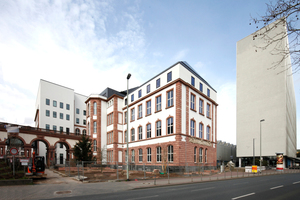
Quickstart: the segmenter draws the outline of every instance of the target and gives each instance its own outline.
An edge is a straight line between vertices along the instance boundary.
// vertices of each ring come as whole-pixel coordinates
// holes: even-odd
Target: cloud
[[[181,50],[177,52],[176,53],[173,57],[172,59],[176,61],[177,63],[177,61],[181,61],[184,60],[184,59],[188,53],[190,51],[188,49],[184,49],[182,50]]]
[[[228,142],[232,144],[236,144],[236,84],[232,82],[228,82],[228,83],[221,85],[218,90],[218,98],[217,102],[219,102],[218,111],[217,109],[218,119],[217,124],[218,128],[217,139],[220,140]]]
[[[126,1],[60,1],[33,1],[13,0],[1,2],[0,13],[0,93],[0,120],[13,122],[28,121],[28,116],[34,116],[34,109],[27,109],[29,105],[34,106],[40,78],[74,89],[76,92],[86,95],[93,93],[99,93],[108,86],[118,90],[125,90],[122,80],[126,83],[126,76],[129,71],[134,72],[140,71],[139,67],[145,54],[145,36],[141,21],[141,15],[138,5],[132,5],[128,6]],[[131,79],[132,86],[140,85],[137,75]],[[116,6],[123,6],[122,12],[115,12]],[[21,98],[23,102],[16,101]]]

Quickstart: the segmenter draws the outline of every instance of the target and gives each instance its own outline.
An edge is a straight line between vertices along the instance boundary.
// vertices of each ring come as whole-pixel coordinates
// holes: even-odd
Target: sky
[[[208,1],[186,0],[113,0],[106,1],[63,0],[0,0],[0,122],[6,122],[34,126],[35,104],[40,78],[45,80],[74,89],[78,93],[88,96],[93,93],[100,93],[107,87],[120,91],[126,89],[126,75],[131,72],[130,87],[139,86],[178,61],[186,61],[217,91],[218,115],[217,139],[236,145],[236,43],[257,30],[256,25],[250,25],[251,17],[257,17],[265,13],[267,1],[261,0],[244,1],[240,0],[212,0]],[[297,104],[300,98],[300,72],[293,74]],[[298,127],[297,140],[297,148],[300,149],[300,136]],[[296,115],[300,116],[300,109],[298,105]],[[296,123],[300,127],[299,116]]]

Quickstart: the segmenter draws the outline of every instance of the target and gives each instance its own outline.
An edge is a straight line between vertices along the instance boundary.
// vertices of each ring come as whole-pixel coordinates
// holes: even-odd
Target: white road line
[[[192,192],[195,191],[207,190],[215,188],[216,187],[211,187],[209,188],[204,188],[193,190],[191,190]]]
[[[148,196],[136,198],[126,199],[129,200],[134,200],[143,199],[155,197],[158,197],[160,195],[156,195],[152,196]]]
[[[251,193],[244,195],[233,198],[231,199],[234,200],[238,199],[249,196],[256,194],[254,193]]]
[[[300,183],[300,181],[296,182],[292,183],[294,184],[296,184]]]
[[[279,185],[281,186],[278,186],[270,188],[271,190],[283,187],[283,185]]]

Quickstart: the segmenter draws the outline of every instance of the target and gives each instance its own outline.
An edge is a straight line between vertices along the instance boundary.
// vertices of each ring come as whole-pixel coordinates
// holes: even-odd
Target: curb
[[[33,183],[33,179],[21,179],[17,180],[0,180],[0,186],[4,186],[17,185],[32,185]]]

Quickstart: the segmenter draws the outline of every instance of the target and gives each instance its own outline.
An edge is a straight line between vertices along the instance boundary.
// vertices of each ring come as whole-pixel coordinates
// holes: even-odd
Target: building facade
[[[253,156],[258,157],[262,154],[265,164],[271,165],[277,153],[284,153],[284,165],[287,167],[292,165],[292,161],[296,156],[296,105],[291,64],[289,53],[287,36],[277,41],[277,39],[287,34],[285,20],[281,19],[237,42],[237,155],[240,159],[240,167],[246,163],[250,164]],[[268,44],[265,38],[274,38],[275,42]],[[286,53],[283,59],[282,52]],[[277,63],[277,68],[273,66]]]
[[[123,91],[119,92],[112,89],[108,88],[99,94],[93,94],[88,97],[86,101],[87,120],[87,134],[91,136],[93,140],[93,151],[95,156],[101,157],[103,161],[109,164],[121,163],[125,163],[126,159],[126,135],[128,131],[129,153],[129,162],[139,164],[153,165],[168,161],[175,166],[191,166],[200,164],[205,164],[216,167],[217,120],[217,92],[199,75],[185,62],[178,62],[164,71],[138,87],[130,89],[127,101],[127,91]],[[127,130],[127,122],[129,122],[129,130]],[[127,120],[127,112],[130,114]],[[124,85],[126,80],[124,77]]]
[[[85,101],[88,97],[74,92],[74,90],[60,85],[43,80],[40,80],[36,102],[35,127],[48,130],[52,130],[55,132],[63,132],[67,134],[74,133],[78,135],[82,134],[86,134],[86,108]],[[64,160],[66,159],[66,148],[62,144],[56,145],[56,164],[64,164]],[[38,154],[45,156],[46,150],[45,146],[41,141],[37,144],[39,147]]]

